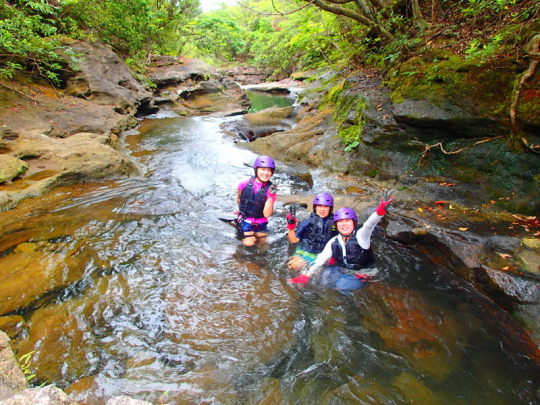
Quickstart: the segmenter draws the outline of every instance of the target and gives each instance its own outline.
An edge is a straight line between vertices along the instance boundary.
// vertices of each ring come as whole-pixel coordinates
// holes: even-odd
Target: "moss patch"
[[[391,98],[393,102],[400,102],[406,99],[427,99],[439,105],[449,101],[454,104],[477,116],[505,119],[508,114],[514,82],[522,67],[516,65],[511,58],[502,58],[494,59],[484,63],[478,59],[463,59],[450,52],[441,50],[432,50],[423,55],[413,57],[391,72],[387,84],[392,90]]]

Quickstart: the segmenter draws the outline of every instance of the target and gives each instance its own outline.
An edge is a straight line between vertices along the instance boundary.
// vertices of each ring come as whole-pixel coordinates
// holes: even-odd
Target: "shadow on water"
[[[244,164],[255,159],[253,153],[239,148],[219,131],[220,118],[157,118],[144,121],[138,131],[127,135],[125,146],[145,173],[139,178],[62,188],[43,198],[40,206],[27,202],[2,223],[0,266],[14,270],[0,280],[0,294],[11,297],[13,291],[27,291],[9,313],[24,315],[28,325],[14,340],[19,355],[35,350],[33,364],[39,381],[56,382],[82,403],[103,404],[109,396],[124,394],[156,403],[284,404],[415,403],[444,404],[531,404],[538,401],[538,367],[528,356],[521,334],[507,315],[455,277],[404,245],[385,239],[379,231],[373,240],[381,279],[347,296],[314,284],[300,290],[287,285],[287,258],[290,251],[284,232],[284,208],[279,205],[270,225],[273,230],[267,245],[253,248],[241,247],[233,229],[216,218],[233,215],[237,182],[252,173]],[[306,187],[278,172],[281,194],[292,194]],[[44,288],[28,287],[29,278]]]

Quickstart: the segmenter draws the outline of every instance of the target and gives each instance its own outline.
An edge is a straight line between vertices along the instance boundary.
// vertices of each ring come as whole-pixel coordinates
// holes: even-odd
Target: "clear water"
[[[293,105],[294,101],[294,98],[289,96],[272,94],[258,91],[245,91],[252,105],[248,112],[253,113],[267,108],[276,107],[287,107]]]
[[[216,218],[233,216],[236,184],[252,172],[245,165],[256,156],[225,138],[219,128],[221,118],[177,118],[146,119],[137,131],[127,136],[125,146],[142,170],[139,178],[62,188],[31,204],[24,204],[5,220],[0,240],[0,269],[25,242],[37,246],[35,262],[48,261],[47,272],[62,265],[62,278],[77,272],[77,280],[57,289],[21,312],[30,326],[14,343],[20,355],[35,349],[33,363],[39,382],[46,380],[67,389],[81,403],[104,404],[110,396],[123,394],[161,404],[538,404],[538,364],[531,358],[526,338],[507,315],[447,271],[426,260],[419,253],[387,239],[378,231],[373,240],[381,280],[346,296],[314,284],[303,289],[289,287],[286,263],[290,250],[286,238],[283,206],[269,222],[273,231],[267,245],[251,249],[242,247],[233,229]],[[306,186],[278,172],[282,195],[305,190]],[[316,177],[315,185],[327,180]]]

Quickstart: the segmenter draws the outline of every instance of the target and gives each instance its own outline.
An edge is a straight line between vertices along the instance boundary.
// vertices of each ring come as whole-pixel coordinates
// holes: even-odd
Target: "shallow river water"
[[[375,233],[373,243],[380,272],[378,280],[348,296],[314,285],[301,289],[288,286],[286,261],[290,251],[285,234],[284,207],[280,205],[270,223],[273,232],[267,245],[248,250],[236,239],[234,229],[216,218],[233,216],[236,184],[252,172],[244,163],[251,163],[256,155],[238,146],[220,130],[221,118],[156,117],[144,120],[138,129],[125,136],[125,146],[141,169],[141,177],[58,189],[32,205],[22,204],[0,234],[0,266],[5,269],[40,268],[64,281],[51,293],[11,313],[24,315],[28,327],[14,342],[19,356],[33,351],[33,365],[38,375],[36,382],[54,382],[85,404],[102,404],[111,396],[124,394],[160,404],[538,404],[538,365],[526,355],[526,341],[507,314],[472,290],[469,286],[408,247],[384,238],[382,230]],[[315,177],[314,191],[300,181],[278,172],[281,194],[319,191],[326,179]],[[32,275],[18,294],[32,288]]]

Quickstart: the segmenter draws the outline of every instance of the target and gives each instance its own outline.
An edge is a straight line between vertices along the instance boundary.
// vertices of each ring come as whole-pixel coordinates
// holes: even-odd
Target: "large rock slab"
[[[200,60],[194,59],[174,60],[174,58],[169,58],[160,57],[154,58],[154,62],[149,67],[147,73],[148,77],[159,87],[163,87],[167,85],[172,85],[185,82],[189,79],[196,81],[203,81],[217,74],[216,70],[214,68]]]
[[[85,98],[97,104],[104,105],[114,105],[115,111],[124,114],[135,114],[140,107],[149,104],[152,94],[134,79],[129,68],[113,51],[111,47],[103,44],[78,41],[68,45],[77,56],[77,66],[72,66],[74,73],[66,82],[66,92],[71,95]]]
[[[0,186],[0,207],[7,208],[12,208],[22,199],[38,195],[56,186],[91,180],[96,180],[118,176],[129,176],[137,171],[135,165],[117,150],[110,146],[111,136],[92,133],[79,133],[66,138],[52,138],[43,134],[29,135],[12,140],[9,147],[18,158],[26,159],[29,167],[25,177],[17,183]]]

